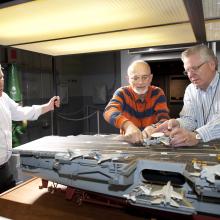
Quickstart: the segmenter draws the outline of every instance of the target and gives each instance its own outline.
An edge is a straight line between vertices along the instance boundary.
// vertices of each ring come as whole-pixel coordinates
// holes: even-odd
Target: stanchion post
[[[99,110],[97,110],[97,133],[99,136],[100,132],[100,121],[99,114]]]

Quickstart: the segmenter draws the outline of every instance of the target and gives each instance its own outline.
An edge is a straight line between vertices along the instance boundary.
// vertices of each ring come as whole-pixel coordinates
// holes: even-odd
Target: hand
[[[126,121],[123,126],[123,130],[125,131],[124,139],[129,142],[134,144],[138,144],[143,143],[143,138],[142,133],[139,128],[136,127],[132,122],[128,121]]]
[[[175,128],[179,128],[180,126],[180,124],[178,120],[174,119],[170,119],[169,121],[168,119],[168,130],[171,130]]]
[[[155,128],[152,126],[148,126],[142,131],[143,139],[150,138],[152,133],[154,133],[156,128]]]
[[[177,122],[179,121],[175,119],[172,119],[168,120],[163,123],[156,128],[155,127],[154,132],[161,132],[165,133],[165,135],[169,136],[170,132],[172,129],[179,128],[180,126],[179,122]]]
[[[193,146],[198,144],[199,142],[196,138],[196,133],[188,131],[182,128],[174,128],[170,133],[170,142],[171,146],[177,147],[182,146]]]
[[[60,97],[59,96],[56,96],[52,97],[48,103],[48,107],[49,111],[54,110],[54,107],[60,107]]]
[[[46,113],[46,112],[54,110],[54,107],[60,107],[60,98],[59,96],[55,96],[51,98],[48,103],[47,103],[43,105],[42,106],[42,114]]]

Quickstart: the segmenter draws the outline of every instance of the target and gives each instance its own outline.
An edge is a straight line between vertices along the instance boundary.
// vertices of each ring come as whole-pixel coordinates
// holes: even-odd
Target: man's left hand
[[[170,134],[170,145],[175,147],[186,146],[193,146],[198,144],[199,142],[196,138],[196,133],[188,131],[182,128],[176,128],[172,130]]]

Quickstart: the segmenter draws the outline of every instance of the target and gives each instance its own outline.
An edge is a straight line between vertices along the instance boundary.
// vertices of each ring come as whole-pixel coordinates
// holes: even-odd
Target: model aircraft
[[[208,166],[204,167],[200,173],[200,177],[202,178],[206,178],[206,180],[212,183],[215,183],[216,178],[215,177],[215,176],[219,176],[220,178],[220,164],[213,166]]]
[[[150,186],[143,184],[145,185],[139,185],[133,189],[131,193],[127,194],[124,194],[123,197],[127,198],[127,199],[132,201],[135,202],[136,202],[136,197],[142,195],[144,195],[149,196],[151,192],[151,188],[152,189]]]
[[[179,204],[173,199],[182,200],[183,198],[184,197],[180,194],[174,191],[173,187],[172,186],[170,181],[160,190],[158,190],[151,193],[151,197],[152,196],[157,198],[153,200],[152,199],[151,204],[159,204],[163,203],[165,205],[169,204],[170,205],[175,207],[179,207]]]
[[[151,191],[152,188],[144,185],[143,185],[139,187],[142,192],[142,196],[143,194],[146,195],[150,195]]]
[[[73,160],[80,157],[83,157],[83,154],[80,149],[76,149],[73,151],[68,149],[66,154],[66,152],[57,153],[55,157],[56,159],[67,160]]]
[[[136,196],[134,192],[133,193],[125,194],[122,196],[124,197],[128,200],[130,200],[134,202],[136,202]]]
[[[97,164],[100,164],[107,161],[124,160],[129,158],[133,156],[133,155],[130,154],[130,155],[126,153],[119,153],[109,154],[111,155],[107,154],[103,154],[97,151],[92,151],[88,153],[83,155],[83,157],[84,159],[89,158],[95,159],[97,162]]]
[[[166,136],[165,135],[164,133],[160,132],[156,132],[152,134],[150,138],[148,138],[144,139],[144,145],[150,146],[148,145],[154,145],[162,143],[167,146],[171,145],[170,144],[170,138]]]

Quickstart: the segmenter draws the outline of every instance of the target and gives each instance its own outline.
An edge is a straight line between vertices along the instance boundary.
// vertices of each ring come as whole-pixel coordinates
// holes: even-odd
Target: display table
[[[94,220],[98,219],[115,220],[154,220],[165,220],[169,219],[188,220],[215,220],[220,219],[215,217],[198,215],[192,216],[183,216],[181,215],[177,216],[173,216],[167,213],[169,215],[164,215],[165,213],[158,212],[153,214],[150,210],[133,210],[123,209],[108,207],[102,205],[98,205],[84,202],[80,207],[72,201],[65,199],[65,194],[62,190],[58,190],[53,193],[49,192],[47,187],[41,189],[38,187],[42,186],[42,182],[40,178],[33,178],[1,194],[0,195],[0,220],[5,220],[9,219],[18,220],[51,220],[69,220],[67,219],[76,220]],[[66,188],[59,185],[59,189]],[[160,215],[156,217],[151,217],[151,213],[153,216]]]
[[[15,187],[10,190],[0,194],[0,217],[16,220],[37,220],[39,219],[44,220],[48,219],[59,220],[69,220],[67,219],[76,220],[111,219],[120,219],[133,220],[144,219],[143,217],[139,217],[131,215],[130,213],[126,213],[123,209],[112,208],[88,203],[84,203],[80,206],[76,205],[73,201],[69,201],[65,199],[65,194],[61,192],[57,191],[53,193],[49,192],[47,188],[39,189],[41,185],[41,178],[34,178],[22,184]]]

